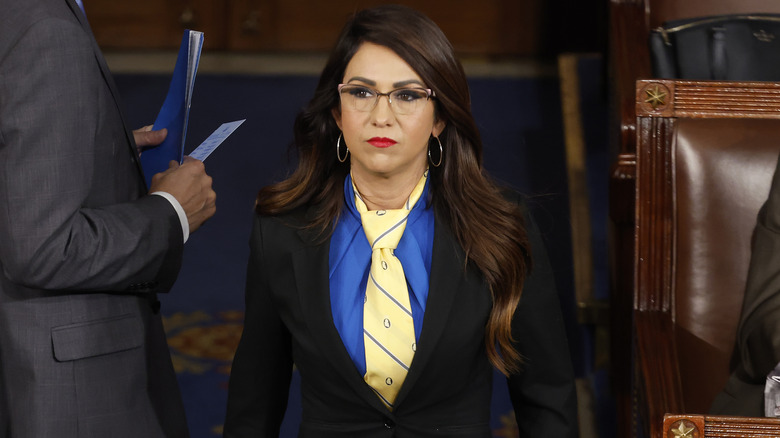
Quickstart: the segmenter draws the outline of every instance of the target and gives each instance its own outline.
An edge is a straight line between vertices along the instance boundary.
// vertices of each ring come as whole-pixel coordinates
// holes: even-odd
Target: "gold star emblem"
[[[665,101],[667,94],[663,91],[656,84],[655,88],[645,90],[647,97],[644,103],[648,103],[655,109],[659,106],[665,105]]]
[[[674,435],[674,437],[689,437],[693,436],[692,433],[695,429],[692,425],[690,428],[687,428],[684,421],[680,421],[679,426],[677,429],[671,429],[671,431]]]
[[[754,37],[759,40],[763,42],[771,42],[775,39],[775,35],[768,33],[762,29],[757,32],[753,33]]]

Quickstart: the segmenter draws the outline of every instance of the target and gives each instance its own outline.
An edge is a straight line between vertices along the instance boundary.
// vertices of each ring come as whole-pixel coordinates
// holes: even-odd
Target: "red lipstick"
[[[368,140],[368,143],[376,147],[381,148],[386,148],[391,146],[397,143],[397,142],[389,138],[379,137],[375,137]]]

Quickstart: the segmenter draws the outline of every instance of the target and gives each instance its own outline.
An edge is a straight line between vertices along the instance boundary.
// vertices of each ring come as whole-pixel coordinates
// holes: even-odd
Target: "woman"
[[[247,279],[245,328],[231,371],[225,437],[277,437],[286,406],[293,362],[301,373],[303,414],[300,437],[490,437],[491,364],[506,375],[522,436],[576,437],[576,410],[572,371],[554,285],[537,231],[514,196],[505,196],[483,175],[480,139],[471,113],[467,81],[447,39],[430,19],[402,6],[384,6],[357,13],[346,25],[323,71],[313,99],[296,120],[294,137],[300,165],[290,178],[259,191]],[[537,262],[531,272],[531,253]]]

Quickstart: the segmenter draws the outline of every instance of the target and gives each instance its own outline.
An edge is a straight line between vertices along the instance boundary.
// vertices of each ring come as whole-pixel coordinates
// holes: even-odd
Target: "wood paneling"
[[[180,45],[183,30],[187,28],[203,31],[207,36],[204,42],[206,49],[224,48],[225,43],[225,30],[228,24],[225,18],[226,2],[219,0],[135,0],[130,2],[105,0],[89,0],[85,2],[86,12],[95,37],[103,49],[176,49]]]
[[[183,28],[205,31],[205,48],[234,51],[326,51],[331,48],[347,18],[355,11],[388,2],[369,0],[335,0],[331,1],[293,0],[139,0],[132,2],[116,2],[108,0],[90,0],[87,4],[87,13],[96,37],[103,48],[116,49],[174,49],[178,46]],[[515,1],[511,0],[487,0],[479,2],[468,0],[418,0],[396,2],[411,6],[423,12],[437,22],[459,53],[471,55],[504,56],[532,56],[538,54],[540,45],[539,31],[542,0]]]

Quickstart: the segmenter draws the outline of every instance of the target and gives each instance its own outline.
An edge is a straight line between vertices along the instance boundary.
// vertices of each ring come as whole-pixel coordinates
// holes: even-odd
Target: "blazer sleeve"
[[[183,243],[181,227],[175,209],[160,196],[144,196],[139,186],[141,175],[132,159],[132,150],[118,106],[109,89],[97,60],[92,38],[74,17],[52,15],[23,27],[4,24],[0,32],[0,187],[0,263],[5,276],[13,282],[34,289],[54,290],[156,292],[167,290],[174,282],[179,270]]]
[[[526,228],[531,247],[533,263],[532,271],[526,279],[521,300],[513,319],[512,330],[515,346],[522,355],[523,361],[519,372],[509,377],[508,381],[510,397],[512,401],[521,437],[532,437],[545,436],[565,438],[578,436],[578,421],[574,375],[561,311],[552,271],[540,233],[527,210],[523,205]]]
[[[268,283],[269,273],[264,259],[276,254],[266,254],[263,243],[263,228],[257,215],[250,239],[250,255],[247,272],[245,303],[245,323],[241,339],[234,357],[230,376],[226,419],[224,429],[224,438],[278,436],[286,408],[292,371],[291,337],[278,313]]]
[[[753,238],[753,244],[741,319],[737,335],[737,345],[738,365],[736,371],[738,377],[749,383],[764,385],[767,375],[780,361],[780,163],[778,163],[767,200],[759,212]]]

